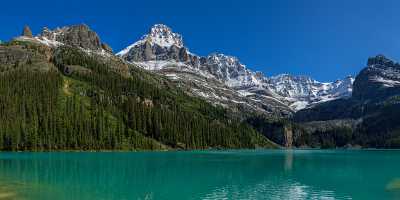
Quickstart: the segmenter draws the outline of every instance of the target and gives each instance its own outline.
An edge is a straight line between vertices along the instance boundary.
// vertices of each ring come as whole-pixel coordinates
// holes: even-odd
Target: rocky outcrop
[[[102,48],[101,45],[100,39],[96,33],[90,29],[87,25],[83,24],[80,25],[74,25],[69,27],[65,27],[61,29],[56,30],[56,32],[52,34],[54,35],[49,35],[49,32],[45,32],[42,36],[48,37],[52,37],[57,41],[62,43],[65,44],[77,47],[80,47],[84,49],[96,50],[100,50]]]
[[[25,25],[27,26],[24,26],[22,34],[22,36],[32,38],[33,37],[32,32],[29,26]]]
[[[148,41],[146,41],[142,43],[141,44],[131,48],[128,53],[122,56],[125,60],[132,62],[148,61],[157,60],[171,60],[179,62],[189,62],[191,61],[188,55],[187,49],[183,47],[179,47],[175,45],[170,46],[166,47],[159,46],[158,44],[153,44]]]
[[[283,97],[283,100],[288,102],[289,105],[295,110],[300,110],[317,104],[323,102],[335,100],[335,99],[348,98],[352,95],[352,87],[354,80],[353,76],[348,76],[343,79],[325,83],[317,81],[307,76],[295,76],[287,74],[283,74],[281,75],[275,76],[268,78],[268,85],[271,90],[277,94]]]
[[[396,63],[382,55],[379,55],[374,57],[369,58],[367,63],[367,67],[362,70],[356,78],[354,85],[353,97],[360,100],[377,99],[381,99],[389,97],[395,95],[400,94],[400,64]]]
[[[159,24],[155,24],[150,30],[148,34],[143,36],[142,39],[132,45],[131,45],[117,54],[126,60],[131,62],[136,61],[167,60],[172,60],[180,62],[189,62],[188,50],[184,47],[183,43],[182,36],[176,33],[173,33],[171,29],[165,25]]]
[[[58,28],[51,30],[45,26],[42,31],[38,36],[32,37],[31,33],[29,28],[25,27],[23,37],[16,38],[16,40],[22,40],[39,43],[43,44],[50,47],[58,47],[64,45],[66,45],[80,48],[84,50],[101,52],[103,51],[107,52],[111,54],[112,52],[111,47],[101,41],[97,33],[92,30],[85,24],[79,24],[81,25],[64,26],[66,27]]]
[[[48,48],[35,45],[29,46],[31,45],[18,45],[18,43],[13,43],[13,45],[0,46],[0,72],[6,71],[12,69],[16,69],[22,67],[27,67],[42,70],[49,70],[52,66],[49,62],[49,55],[48,57],[49,50]]]
[[[106,43],[102,43],[101,46],[101,48],[105,50],[105,51],[109,53],[113,53],[113,49],[107,44]]]
[[[284,125],[284,139],[285,139],[284,143],[286,148],[292,148],[293,144],[293,130],[291,126],[290,125],[286,125],[285,127]]]

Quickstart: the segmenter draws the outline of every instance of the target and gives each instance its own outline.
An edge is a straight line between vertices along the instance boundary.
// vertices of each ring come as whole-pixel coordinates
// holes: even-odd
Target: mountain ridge
[[[377,55],[368,59],[366,66],[355,78],[352,97],[345,99],[340,99],[323,103],[307,109],[301,110],[294,115],[294,119],[298,124],[302,124],[304,132],[302,134],[314,135],[321,138],[318,134],[325,134],[328,126],[331,132],[336,134],[341,131],[345,131],[347,135],[345,138],[339,138],[347,143],[378,148],[396,148],[400,147],[400,131],[399,122],[400,105],[399,101],[400,95],[400,64],[389,59],[382,55]],[[335,137],[330,140],[335,142]],[[336,145],[332,142],[329,146]]]
[[[179,34],[172,32],[172,29],[165,25],[157,24],[150,29],[150,33],[143,36],[142,39],[134,43],[118,53],[116,55],[130,62],[141,62],[145,69],[155,71],[163,70],[160,67],[152,66],[159,62],[173,61],[184,64],[212,75],[215,78],[231,88],[242,93],[250,93],[255,90],[263,90],[262,93],[268,93],[271,98],[276,98],[277,101],[282,101],[293,110],[296,111],[321,102],[328,101],[340,98],[345,98],[351,95],[352,89],[351,89],[353,81],[352,77],[347,77],[343,80],[327,83],[321,83],[309,77],[302,76],[286,75],[288,81],[279,83],[281,85],[274,85],[279,77],[284,75],[280,75],[268,77],[259,72],[255,72],[249,69],[246,65],[242,64],[238,58],[220,53],[212,53],[207,56],[198,56],[188,51],[188,48],[184,46],[183,37]],[[173,38],[175,37],[179,38],[177,43],[166,41],[168,45],[164,45],[159,40],[166,38]],[[337,91],[338,87],[336,83],[341,81],[341,91]],[[302,77],[310,80],[301,82]],[[159,27],[163,27],[163,31],[154,31],[159,29]],[[321,85],[319,90],[315,84]],[[290,92],[296,94],[289,94]],[[145,63],[151,61],[151,63]]]
[[[33,40],[49,46],[59,46],[64,43],[106,56],[110,56],[115,55],[129,62],[134,63],[147,70],[159,72],[166,66],[185,66],[185,74],[188,70],[193,73],[197,73],[203,76],[203,82],[210,78],[216,79],[236,93],[236,96],[248,97],[252,103],[248,106],[265,113],[264,110],[278,110],[274,113],[284,112],[287,115],[302,109],[313,106],[319,103],[336,99],[351,97],[353,78],[349,77],[334,82],[324,83],[315,80],[308,76],[283,74],[269,77],[260,72],[255,72],[249,69],[246,65],[242,64],[238,58],[220,53],[212,53],[207,56],[199,56],[190,52],[184,44],[183,38],[180,34],[172,32],[172,29],[165,25],[161,24],[157,24],[150,28],[149,33],[144,35],[141,39],[126,48],[115,54],[112,53],[112,49],[106,44],[102,42],[95,32],[91,31],[88,26],[83,24],[58,28],[51,30],[45,27],[41,33],[35,36],[22,36],[17,39],[24,40]],[[207,96],[218,96],[215,92],[207,94],[206,90],[199,92],[192,92],[192,94],[207,99]],[[169,74],[164,71],[161,73],[176,80],[176,73],[180,70],[175,70],[173,74]],[[218,104],[228,107],[229,102],[225,101],[219,100]],[[267,104],[284,104],[287,108],[280,106],[273,108]],[[230,103],[244,102],[241,99],[235,98]],[[83,42],[78,43],[76,38],[86,38]],[[229,99],[228,95],[216,98],[218,99]],[[337,82],[342,82],[338,87]],[[263,107],[271,107],[266,109]]]
[[[34,36],[28,27],[24,28],[23,35],[0,45],[0,75],[4,83],[0,88],[9,95],[0,96],[4,105],[0,106],[6,114],[0,117],[4,123],[0,123],[0,132],[6,140],[0,143],[0,148],[29,148],[30,143],[20,140],[25,133],[31,138],[43,131],[35,148],[75,148],[92,140],[94,146],[88,148],[177,148],[188,149],[197,148],[276,147],[275,143],[285,147],[309,147],[328,148],[352,146],[391,148],[400,146],[399,125],[400,64],[380,55],[368,59],[367,65],[354,79],[350,76],[331,83],[321,83],[307,76],[294,76],[286,74],[270,77],[250,70],[235,57],[217,53],[202,57],[189,52],[180,41],[182,37],[175,35],[179,39],[169,43],[147,39],[129,50],[126,57],[115,55],[106,49],[98,35],[85,25],[75,25],[53,30],[44,30],[41,34]],[[51,128],[51,138],[68,133],[75,142],[58,138],[61,146],[47,146],[49,141],[44,141]],[[149,37],[171,38],[168,33],[171,29],[159,30],[155,29]],[[36,106],[46,107],[48,100],[40,98],[51,98],[51,107],[56,113],[48,111],[38,115]],[[43,127],[42,122],[36,120],[46,120],[52,127]],[[21,96],[19,84],[29,93]],[[80,112],[67,117],[69,112]],[[89,135],[76,137],[76,133]],[[100,132],[102,140],[95,137]],[[293,105],[300,109],[295,112]],[[65,124],[60,124],[58,120],[63,120]],[[26,116],[20,113],[30,112]],[[10,117],[17,119],[9,121]]]
[[[165,77],[142,69],[134,64],[130,64],[104,50],[99,36],[83,24],[59,29],[34,36],[25,31],[23,35],[0,45],[0,93],[0,97],[0,151],[97,150],[159,150],[182,149],[203,149],[216,148],[220,149],[243,148],[277,148],[278,146],[259,133],[243,120],[220,106],[215,106],[200,98],[190,96],[183,90]]]

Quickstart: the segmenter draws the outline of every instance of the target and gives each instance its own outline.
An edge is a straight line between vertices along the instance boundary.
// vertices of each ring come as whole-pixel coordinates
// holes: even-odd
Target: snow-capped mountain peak
[[[259,79],[257,75],[253,72],[246,68],[246,66],[239,61],[239,59],[233,56],[230,56],[219,53],[213,53],[206,57],[208,58],[206,64],[210,73],[217,77],[217,79],[221,80],[231,87],[235,87],[252,86],[259,84]]]
[[[163,24],[156,24],[150,28],[149,33],[145,35],[138,41],[127,47],[116,54],[118,56],[123,56],[129,53],[130,50],[135,47],[146,44],[146,42],[153,46],[156,45],[162,48],[166,48],[168,49],[174,46],[178,48],[183,48],[184,46],[183,39],[181,35],[172,31],[172,29],[167,26]]]
[[[306,76],[295,76],[284,74],[273,77],[268,77],[259,72],[255,72],[249,69],[236,57],[227,55],[220,53],[213,53],[207,56],[198,56],[189,52],[183,43],[182,36],[174,32],[167,26],[160,24],[156,24],[150,30],[150,32],[137,42],[129,46],[116,55],[127,61],[134,63],[146,69],[171,77],[175,80],[191,82],[187,85],[193,89],[193,94],[197,94],[211,101],[226,104],[241,102],[243,104],[243,98],[250,102],[251,107],[255,107],[266,112],[270,112],[277,109],[286,112],[287,110],[296,111],[317,103],[349,96],[351,95],[352,83],[355,79],[350,78],[330,83],[323,83]],[[220,96],[220,98],[210,98],[210,96],[216,97],[218,93],[226,93],[226,88],[234,96]],[[194,87],[202,85],[202,89]],[[212,84],[217,81],[219,84]],[[209,91],[214,89],[214,93]]]
[[[338,80],[334,82],[329,82],[325,83],[317,81],[307,76],[295,76],[287,74],[282,74],[277,76],[271,77],[268,79],[269,87],[272,91],[283,97],[288,101],[291,108],[295,110],[299,110],[304,108],[310,105],[318,103],[346,97],[350,97],[352,93],[352,87],[354,80],[353,76],[348,76],[342,80]]]
[[[146,39],[147,39],[156,44],[163,47],[169,47],[173,45],[177,46],[178,47],[182,47],[184,46],[182,37],[180,34],[172,32],[171,28],[165,25],[161,24],[156,24],[150,29],[150,33],[147,35]]]

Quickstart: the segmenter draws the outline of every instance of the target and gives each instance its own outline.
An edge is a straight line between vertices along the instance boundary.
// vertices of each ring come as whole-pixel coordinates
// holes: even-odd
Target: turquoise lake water
[[[128,153],[121,152],[109,153],[0,153],[0,199],[51,200],[98,200],[163,199],[270,199],[358,199],[363,200],[400,199],[400,151],[392,150],[354,150],[349,151],[341,150],[248,150],[246,151],[207,151],[185,152],[150,152]]]

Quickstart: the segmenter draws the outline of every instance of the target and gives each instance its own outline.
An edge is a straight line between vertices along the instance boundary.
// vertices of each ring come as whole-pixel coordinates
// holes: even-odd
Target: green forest
[[[212,105],[201,99],[189,96],[183,91],[162,77],[141,70],[137,67],[118,62],[112,59],[104,60],[73,47],[60,47],[53,51],[28,42],[12,42],[0,44],[0,50],[8,54],[0,58],[0,150],[30,150],[35,151],[58,150],[156,150],[179,149],[238,148],[275,147],[275,145],[247,124],[229,115],[224,108]],[[24,59],[18,59],[18,55],[23,55]]]

